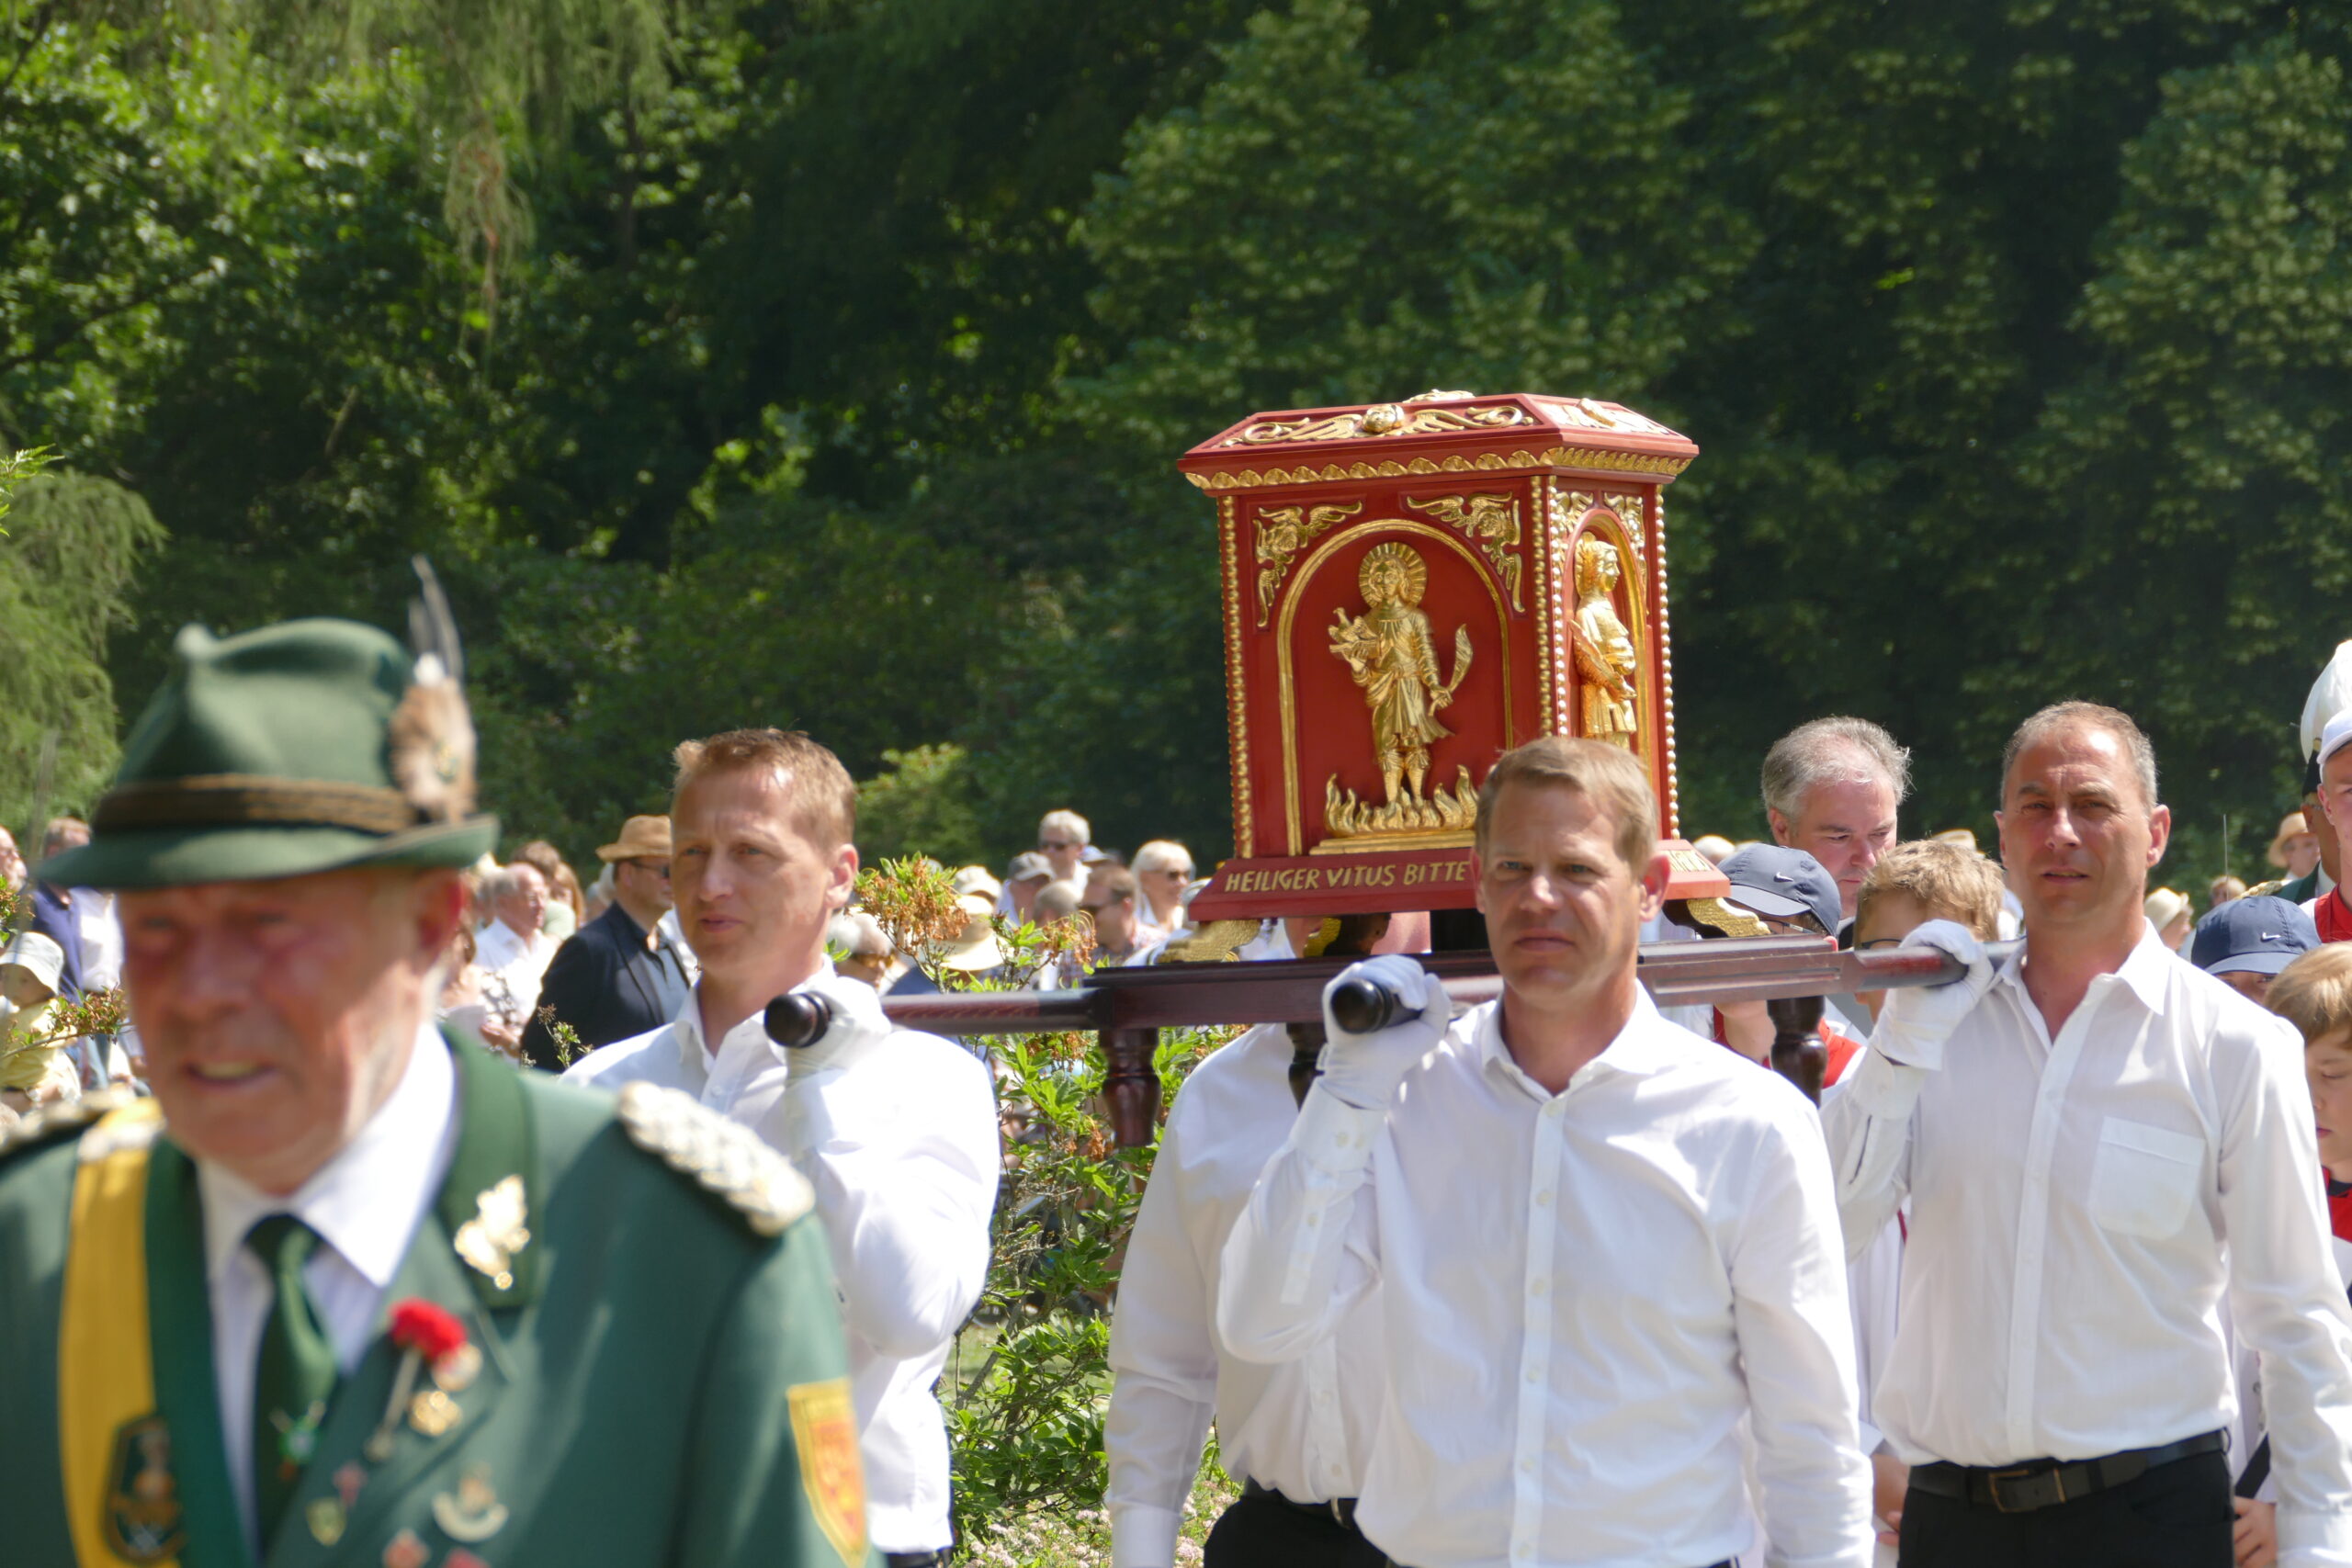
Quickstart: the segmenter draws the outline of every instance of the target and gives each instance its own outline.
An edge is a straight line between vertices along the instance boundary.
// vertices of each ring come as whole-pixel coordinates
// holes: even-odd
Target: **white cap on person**
[[[2352,742],[2352,708],[2348,708],[2328,720],[2322,733],[2317,750],[2317,761],[2323,767],[2332,755]]]

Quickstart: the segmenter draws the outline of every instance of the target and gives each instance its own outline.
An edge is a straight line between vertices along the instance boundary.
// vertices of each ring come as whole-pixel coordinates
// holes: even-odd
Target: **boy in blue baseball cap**
[[[2321,945],[2312,917],[2292,903],[2275,896],[2254,896],[2229,902],[2209,912],[2195,927],[2189,948],[2190,962],[2258,1004],[2266,1004],[2271,979],[2301,954]]]

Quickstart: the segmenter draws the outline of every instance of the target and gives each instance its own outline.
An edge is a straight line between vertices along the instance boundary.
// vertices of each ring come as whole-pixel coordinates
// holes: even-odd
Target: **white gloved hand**
[[[1350,964],[1326,987],[1324,1008],[1327,1041],[1320,1057],[1322,1087],[1338,1100],[1361,1110],[1385,1110],[1405,1075],[1442,1039],[1452,1018],[1451,1003],[1441,983],[1412,956],[1389,953]],[[1357,979],[1368,980],[1396,996],[1415,1014],[1385,1029],[1362,1036],[1346,1032],[1331,1016],[1329,997],[1338,986]]]
[[[1890,987],[1871,1040],[1872,1047],[1894,1062],[1928,1070],[1940,1069],[1944,1043],[1990,987],[1994,973],[1982,945],[1965,928],[1951,920],[1936,919],[1916,928],[1902,944],[1905,949],[1933,948],[1961,960],[1967,967],[1961,978],[1939,986]]]
[[[787,1089],[830,1068],[848,1066],[869,1054],[890,1037],[895,1029],[884,1012],[878,994],[871,986],[825,970],[796,987],[795,992],[824,996],[831,1005],[832,1016],[830,1026],[816,1043],[802,1048],[771,1043],[771,1047],[786,1066]]]

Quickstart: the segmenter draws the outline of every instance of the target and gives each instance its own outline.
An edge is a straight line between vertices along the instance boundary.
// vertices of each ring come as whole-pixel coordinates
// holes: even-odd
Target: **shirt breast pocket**
[[[2179,1231],[2199,1191],[2206,1145],[2202,1138],[2119,1118],[2104,1118],[2091,1179],[2089,1207],[2094,1219],[2104,1228],[2120,1234],[2152,1238],[2168,1237]]]

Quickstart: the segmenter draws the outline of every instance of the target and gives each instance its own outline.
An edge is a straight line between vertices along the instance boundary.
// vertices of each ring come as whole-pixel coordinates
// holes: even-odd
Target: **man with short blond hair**
[[[2233,1562],[2228,1429],[2236,1398],[2222,1295],[2239,1339],[2258,1352],[2278,1477],[2279,1562],[2289,1568],[2340,1563],[2352,1554],[2352,1320],[2333,1274],[2311,1109],[2290,1028],[2164,949],[2142,913],[2148,871],[2165,852],[2170,827],[2148,738],[2120,710],[2073,701],[2041,710],[2019,726],[2003,753],[2000,858],[2025,913],[2025,941],[1996,970],[1975,937],[1949,921],[1928,921],[1909,939],[1961,959],[1964,977],[1944,986],[1893,992],[1850,1082],[1823,1104],[1849,1248],[1867,1245],[1907,1196],[1911,1225],[1902,1264],[1902,1323],[1873,1404],[1878,1423],[1912,1470],[1901,1526],[1905,1568],[1973,1568],[1994,1562],[2225,1568]]]
[[[865,1464],[870,1537],[891,1568],[944,1563],[950,1544],[948,1451],[943,1416],[933,1393],[954,1336],[977,1303],[984,1280],[999,1168],[999,1137],[992,1086],[985,1065],[952,1042],[891,1027],[872,987],[834,974],[824,947],[832,917],[846,906],[857,870],[854,784],[831,751],[803,734],[748,728],[680,744],[671,814],[671,878],[680,923],[701,964],[700,979],[667,1026],[588,1055],[564,1076],[604,1089],[647,1081],[684,1091],[786,1152],[814,1183],[849,1329],[854,1403]],[[767,1038],[763,1013],[772,999],[796,990],[820,996],[831,1020],[818,1043],[788,1051]]]
[[[1482,787],[1471,869],[1504,993],[1453,1021],[1444,992],[1414,959],[1392,955],[1351,965],[1333,984],[1372,981],[1405,1010],[1405,1021],[1362,1036],[1343,1031],[1327,998],[1324,1069],[1234,1227],[1222,1257],[1217,1328],[1236,1357],[1281,1363],[1309,1354],[1376,1285],[1387,1343],[1386,1388],[1355,1520],[1389,1559],[1417,1568],[1529,1563],[1720,1563],[1751,1541],[1744,1455],[1751,1450],[1771,1562],[1817,1568],[1863,1568],[1871,1562],[1867,1471],[1857,1447],[1855,1378],[1829,1165],[1812,1109],[1793,1086],[1662,1020],[1635,976],[1640,928],[1661,902],[1668,867],[1656,846],[1657,807],[1641,764],[1623,750],[1550,737],[1505,753]]]

